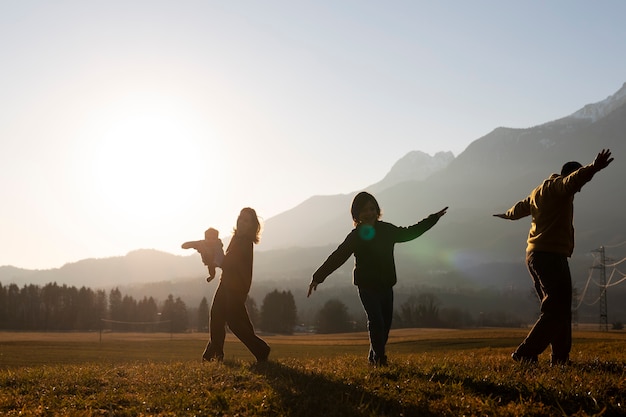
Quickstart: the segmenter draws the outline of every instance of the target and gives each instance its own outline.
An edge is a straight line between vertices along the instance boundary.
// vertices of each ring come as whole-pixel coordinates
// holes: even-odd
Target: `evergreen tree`
[[[0,282],[0,329],[6,329],[8,321],[8,311],[7,307],[8,303],[8,299],[7,288],[2,286]]]
[[[126,322],[124,326],[127,331],[134,331],[138,330],[138,326],[131,323],[139,322],[137,315],[137,303],[135,299],[130,296],[126,295],[122,297],[121,309],[122,313],[123,321]]]
[[[7,309],[8,329],[15,330],[21,330],[21,324],[18,319],[19,313],[18,309],[20,304],[20,292],[19,287],[15,284],[10,284],[7,291]]]
[[[142,327],[145,331],[155,331],[157,327],[156,321],[158,320],[158,307],[156,302],[153,297],[149,297],[145,297],[137,303],[137,321],[144,323],[153,323],[151,324],[143,324]]]
[[[207,299],[206,297],[203,297],[198,308],[198,331],[201,332],[208,331],[209,309]]]
[[[188,328],[188,315],[185,303],[179,297],[174,300],[173,295],[170,294],[164,304],[161,316],[161,320],[165,322],[169,321],[169,332],[185,332]]]
[[[109,307],[110,319],[114,321],[124,321],[124,315],[122,305],[122,295],[118,287],[116,287],[110,291],[109,298]],[[111,323],[111,328],[117,330],[122,329],[121,324],[117,323]]]
[[[74,328],[73,330],[84,331],[94,330],[100,328],[100,321],[101,317],[100,312],[97,308],[97,295],[90,289],[83,286],[78,292],[77,307],[78,315],[76,318]]]
[[[324,305],[317,315],[317,332],[325,334],[330,333],[340,333],[349,332],[354,329],[352,322],[349,315],[347,306],[341,301],[337,299],[329,299]]]
[[[60,310],[61,314],[60,324],[61,324],[60,330],[66,330],[64,331],[74,330],[79,316],[78,290],[75,286],[69,287],[64,284],[60,291],[61,297],[61,306]]]
[[[52,331],[61,330],[60,326],[61,322],[62,294],[62,288],[58,286],[56,282],[45,285],[41,291],[41,301],[43,306],[42,317],[43,330],[48,331]]]
[[[106,292],[103,290],[97,290],[95,294],[93,308],[94,312],[94,316],[99,322],[97,328],[102,328],[104,323],[101,321],[108,316],[108,312],[107,303],[108,302]]]
[[[265,331],[283,334],[292,334],[297,320],[297,311],[294,299],[291,291],[281,291],[276,290],[267,294],[264,299],[261,309],[260,328]]]
[[[21,298],[19,313],[20,329],[29,330],[37,330],[39,321],[41,320],[40,311],[40,288],[32,284],[30,285],[24,286],[20,292],[20,300]]]

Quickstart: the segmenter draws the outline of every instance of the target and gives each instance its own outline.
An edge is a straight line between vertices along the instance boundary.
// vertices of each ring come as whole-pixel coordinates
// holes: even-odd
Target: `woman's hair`
[[[254,243],[258,243],[260,240],[261,229],[261,225],[258,217],[255,210],[249,207],[245,207],[240,211],[239,218],[243,215],[249,215],[252,221],[252,226],[250,230],[246,231],[242,230],[241,231],[236,228],[234,230],[234,234],[236,235],[249,237]]]
[[[364,207],[367,203],[371,202],[375,205],[377,213],[378,218],[380,218],[381,214],[380,206],[374,196],[368,192],[362,191],[355,196],[352,202],[351,211],[352,218],[355,226],[359,223],[359,217],[360,213]]]

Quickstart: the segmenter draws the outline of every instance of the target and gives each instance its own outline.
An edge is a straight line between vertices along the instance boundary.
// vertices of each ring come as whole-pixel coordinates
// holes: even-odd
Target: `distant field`
[[[91,361],[118,362],[158,362],[199,360],[208,339],[208,333],[101,333],[24,333],[0,332],[0,368],[52,364],[78,363]],[[369,341],[366,332],[331,335],[304,334],[287,336],[281,335],[261,335],[272,348],[271,358],[295,358],[338,355],[350,353],[366,355]],[[486,345],[486,340],[496,339],[499,344],[506,340],[519,339],[524,332],[518,331],[498,331],[498,333],[486,332],[419,329],[391,331],[389,350],[407,351],[413,349],[421,350],[433,348],[433,344],[440,346],[450,344],[457,347],[464,343]],[[247,350],[232,334],[228,334],[225,349],[226,359],[253,361],[253,357]]]
[[[257,365],[241,343],[228,335],[225,363],[201,363],[200,358],[208,334],[78,333],[0,333],[0,415],[71,416],[130,416],[145,415],[168,416],[465,416],[626,416],[626,333],[583,331],[574,332],[573,365],[566,367],[549,367],[549,351],[541,356],[539,365],[524,365],[513,362],[508,356],[526,334],[527,329],[481,329],[463,330],[406,329],[392,331],[388,347],[390,366],[373,369],[366,361],[368,342],[366,333],[331,335],[262,335],[272,347],[271,362]]]
[[[117,361],[130,362],[134,361],[151,362],[198,360],[208,340],[208,333],[134,333],[114,332],[72,333],[0,332],[0,368],[46,364],[76,363],[94,361],[104,361],[113,363]],[[497,329],[452,330],[448,329],[395,329],[391,331],[388,346],[389,354],[484,348],[509,348],[511,352],[524,338],[528,329]],[[271,359],[343,355],[349,353],[367,355],[369,341],[366,332],[327,335],[307,334],[285,335],[261,335],[272,348]],[[598,340],[626,340],[626,333],[581,331],[574,333],[575,345]],[[227,334],[225,350],[226,358],[234,360],[254,360],[248,350],[231,334]]]

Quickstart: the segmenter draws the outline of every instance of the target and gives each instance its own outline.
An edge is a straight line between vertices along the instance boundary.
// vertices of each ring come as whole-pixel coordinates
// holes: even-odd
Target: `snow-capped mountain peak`
[[[602,118],[617,108],[626,103],[626,83],[624,83],[621,89],[612,95],[601,101],[596,103],[586,105],[581,109],[569,116],[570,118],[585,119],[590,120],[594,122]]]

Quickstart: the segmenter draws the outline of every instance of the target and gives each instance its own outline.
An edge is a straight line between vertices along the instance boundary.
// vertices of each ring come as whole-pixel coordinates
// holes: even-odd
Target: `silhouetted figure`
[[[200,253],[202,261],[208,268],[209,275],[206,279],[208,283],[215,278],[216,272],[216,267],[220,267],[224,258],[223,245],[221,239],[219,239],[219,233],[215,228],[210,228],[205,231],[205,240],[189,241],[182,244],[182,249],[189,249],[191,248],[196,250]]]
[[[260,338],[256,335],[246,309],[245,304],[251,286],[253,267],[253,244],[258,243],[261,227],[255,210],[251,208],[243,208],[240,213],[237,220],[237,225],[224,257],[219,285],[214,296],[210,312],[210,339],[202,356],[203,360],[213,360],[222,361],[224,356],[223,351],[227,325],[236,337],[242,341],[259,362],[267,361],[271,348]]]
[[[493,215],[505,219],[515,220],[531,215],[532,219],[527,241],[526,263],[538,296],[541,301],[541,315],[524,340],[512,355],[513,360],[524,362],[537,362],[539,356],[550,344],[552,349],[551,363],[555,365],[568,364],[572,341],[571,328],[572,282],[567,258],[572,255],[574,246],[573,209],[574,194],[581,190],[582,186],[591,180],[596,173],[605,168],[613,161],[610,150],[602,150],[596,157],[593,163],[583,167],[580,163],[572,161],[564,164],[560,174],[553,174],[531,192],[527,198],[517,203],[505,213]]]
[[[387,358],[385,350],[391,325],[393,313],[393,287],[397,281],[394,257],[394,247],[396,243],[411,241],[433,227],[446,212],[447,207],[414,225],[407,227],[399,227],[387,222],[380,221],[381,211],[378,203],[372,194],[361,192],[353,198],[351,213],[355,227],[313,275],[308,291],[307,297],[333,272],[346,262],[352,254],[356,258],[353,273],[353,281],[358,289],[359,296],[367,316],[370,345],[368,360],[373,365],[387,365]]]

